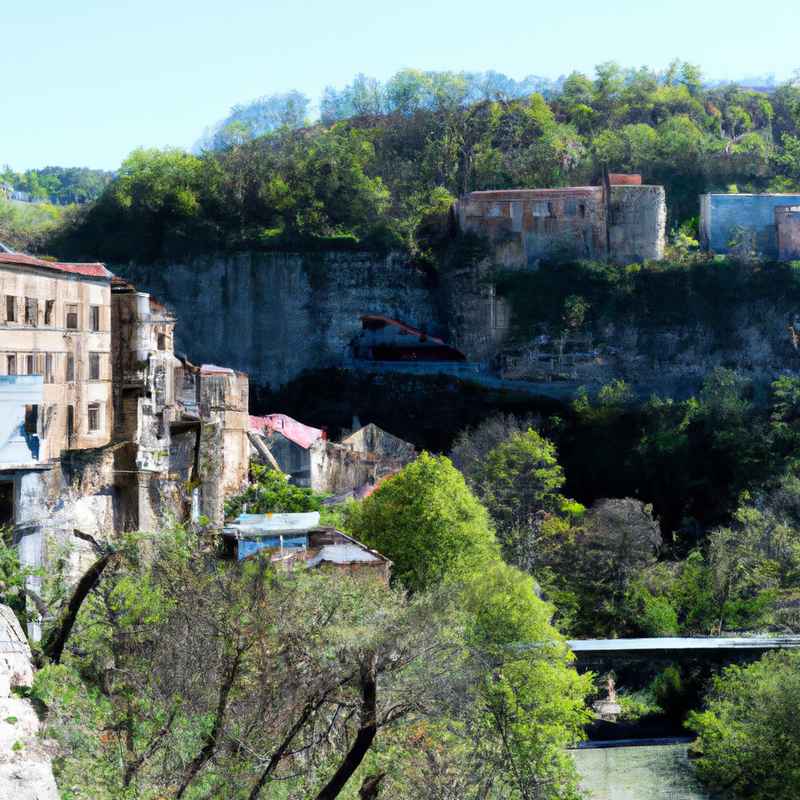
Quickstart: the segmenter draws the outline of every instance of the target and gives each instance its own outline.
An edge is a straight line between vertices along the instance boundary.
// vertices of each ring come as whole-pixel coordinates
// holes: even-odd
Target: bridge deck
[[[615,639],[584,639],[567,641],[569,646],[575,653],[626,653],[692,651],[751,650],[762,650],[800,648],[800,636],[753,636],[751,637],[674,637]]]

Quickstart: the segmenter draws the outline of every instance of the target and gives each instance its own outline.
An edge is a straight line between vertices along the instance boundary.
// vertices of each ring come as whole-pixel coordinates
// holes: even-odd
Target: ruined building
[[[62,557],[73,575],[81,568],[83,543],[72,535],[77,530],[103,540],[122,530],[151,530],[195,512],[221,524],[224,493],[237,490],[246,482],[249,464],[247,376],[225,368],[193,365],[173,353],[174,318],[147,294],[114,277],[102,264],[57,263],[5,251],[0,252],[0,524],[12,524],[22,563],[33,568]]]
[[[381,554],[333,527],[320,525],[320,514],[316,512],[303,513],[243,514],[222,530],[228,556],[241,560],[259,554],[267,555],[275,566],[288,571],[299,569],[323,569],[350,574],[372,575],[388,585],[392,562]]]
[[[342,498],[347,495],[359,497],[366,494],[384,478],[397,472],[417,457],[413,445],[371,424],[359,428],[337,442],[330,441],[323,430],[305,425],[283,414],[272,414],[262,417],[250,417],[251,437],[256,447],[253,457],[267,462],[289,476],[294,484]]]
[[[539,261],[564,261],[578,259],[607,259],[616,263],[627,263],[664,258],[666,211],[664,187],[643,185],[639,175],[611,175],[604,186],[572,187],[552,189],[522,189],[472,192],[461,197],[456,205],[456,213],[461,230],[487,236],[493,244],[495,263],[512,268],[535,266]]]
[[[732,194],[710,193],[700,196],[700,238],[703,249],[719,254],[739,253],[758,256],[774,260],[792,260],[800,257],[800,194]]]
[[[174,317],[155,299],[117,277],[112,281],[115,441],[120,442],[116,451],[117,483],[126,498],[124,528],[150,530],[169,523],[170,517],[186,518],[193,511],[221,523],[224,495],[237,491],[247,480],[249,460],[248,425],[248,382],[246,374],[213,365],[196,366],[174,354],[173,345]]]

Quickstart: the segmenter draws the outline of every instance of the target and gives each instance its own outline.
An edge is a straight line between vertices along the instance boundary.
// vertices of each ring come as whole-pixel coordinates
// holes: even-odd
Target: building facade
[[[547,189],[522,189],[472,192],[460,198],[455,208],[460,230],[487,236],[492,243],[494,263],[511,268],[530,267],[541,261],[566,261],[578,259],[597,259],[625,263],[664,258],[666,209],[664,187],[642,185],[640,176],[611,176],[606,185]]]
[[[790,246],[797,234],[792,232],[796,224],[796,216],[790,209],[800,206],[800,194],[732,194],[711,193],[700,196],[700,238],[702,247],[707,251],[719,254],[734,254],[753,255],[774,260],[792,260],[795,250]],[[779,241],[779,223],[783,223],[783,248]]]

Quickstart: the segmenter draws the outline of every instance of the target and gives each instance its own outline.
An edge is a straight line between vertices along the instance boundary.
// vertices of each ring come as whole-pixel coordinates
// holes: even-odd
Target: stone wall
[[[369,313],[383,314],[435,332],[440,323],[426,277],[399,257],[356,253],[298,254],[266,253],[203,257],[190,261],[151,265],[109,265],[112,270],[150,292],[176,312],[175,350],[186,353],[193,362],[222,364],[247,372],[255,386],[278,387],[290,381],[304,370],[339,365],[361,327],[360,314]]]
[[[666,205],[664,188],[660,186],[622,185],[614,185],[609,188],[608,225],[609,256],[615,263],[625,264],[648,260],[659,260],[664,257],[666,222]]]

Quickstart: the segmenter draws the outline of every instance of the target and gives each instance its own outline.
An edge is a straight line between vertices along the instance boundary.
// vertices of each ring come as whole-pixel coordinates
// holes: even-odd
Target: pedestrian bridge
[[[568,644],[575,654],[579,656],[614,654],[633,656],[664,655],[669,654],[711,652],[741,652],[754,651],[761,652],[778,649],[800,648],[800,635],[785,636],[698,637],[669,637],[618,639],[587,639],[569,640]]]

